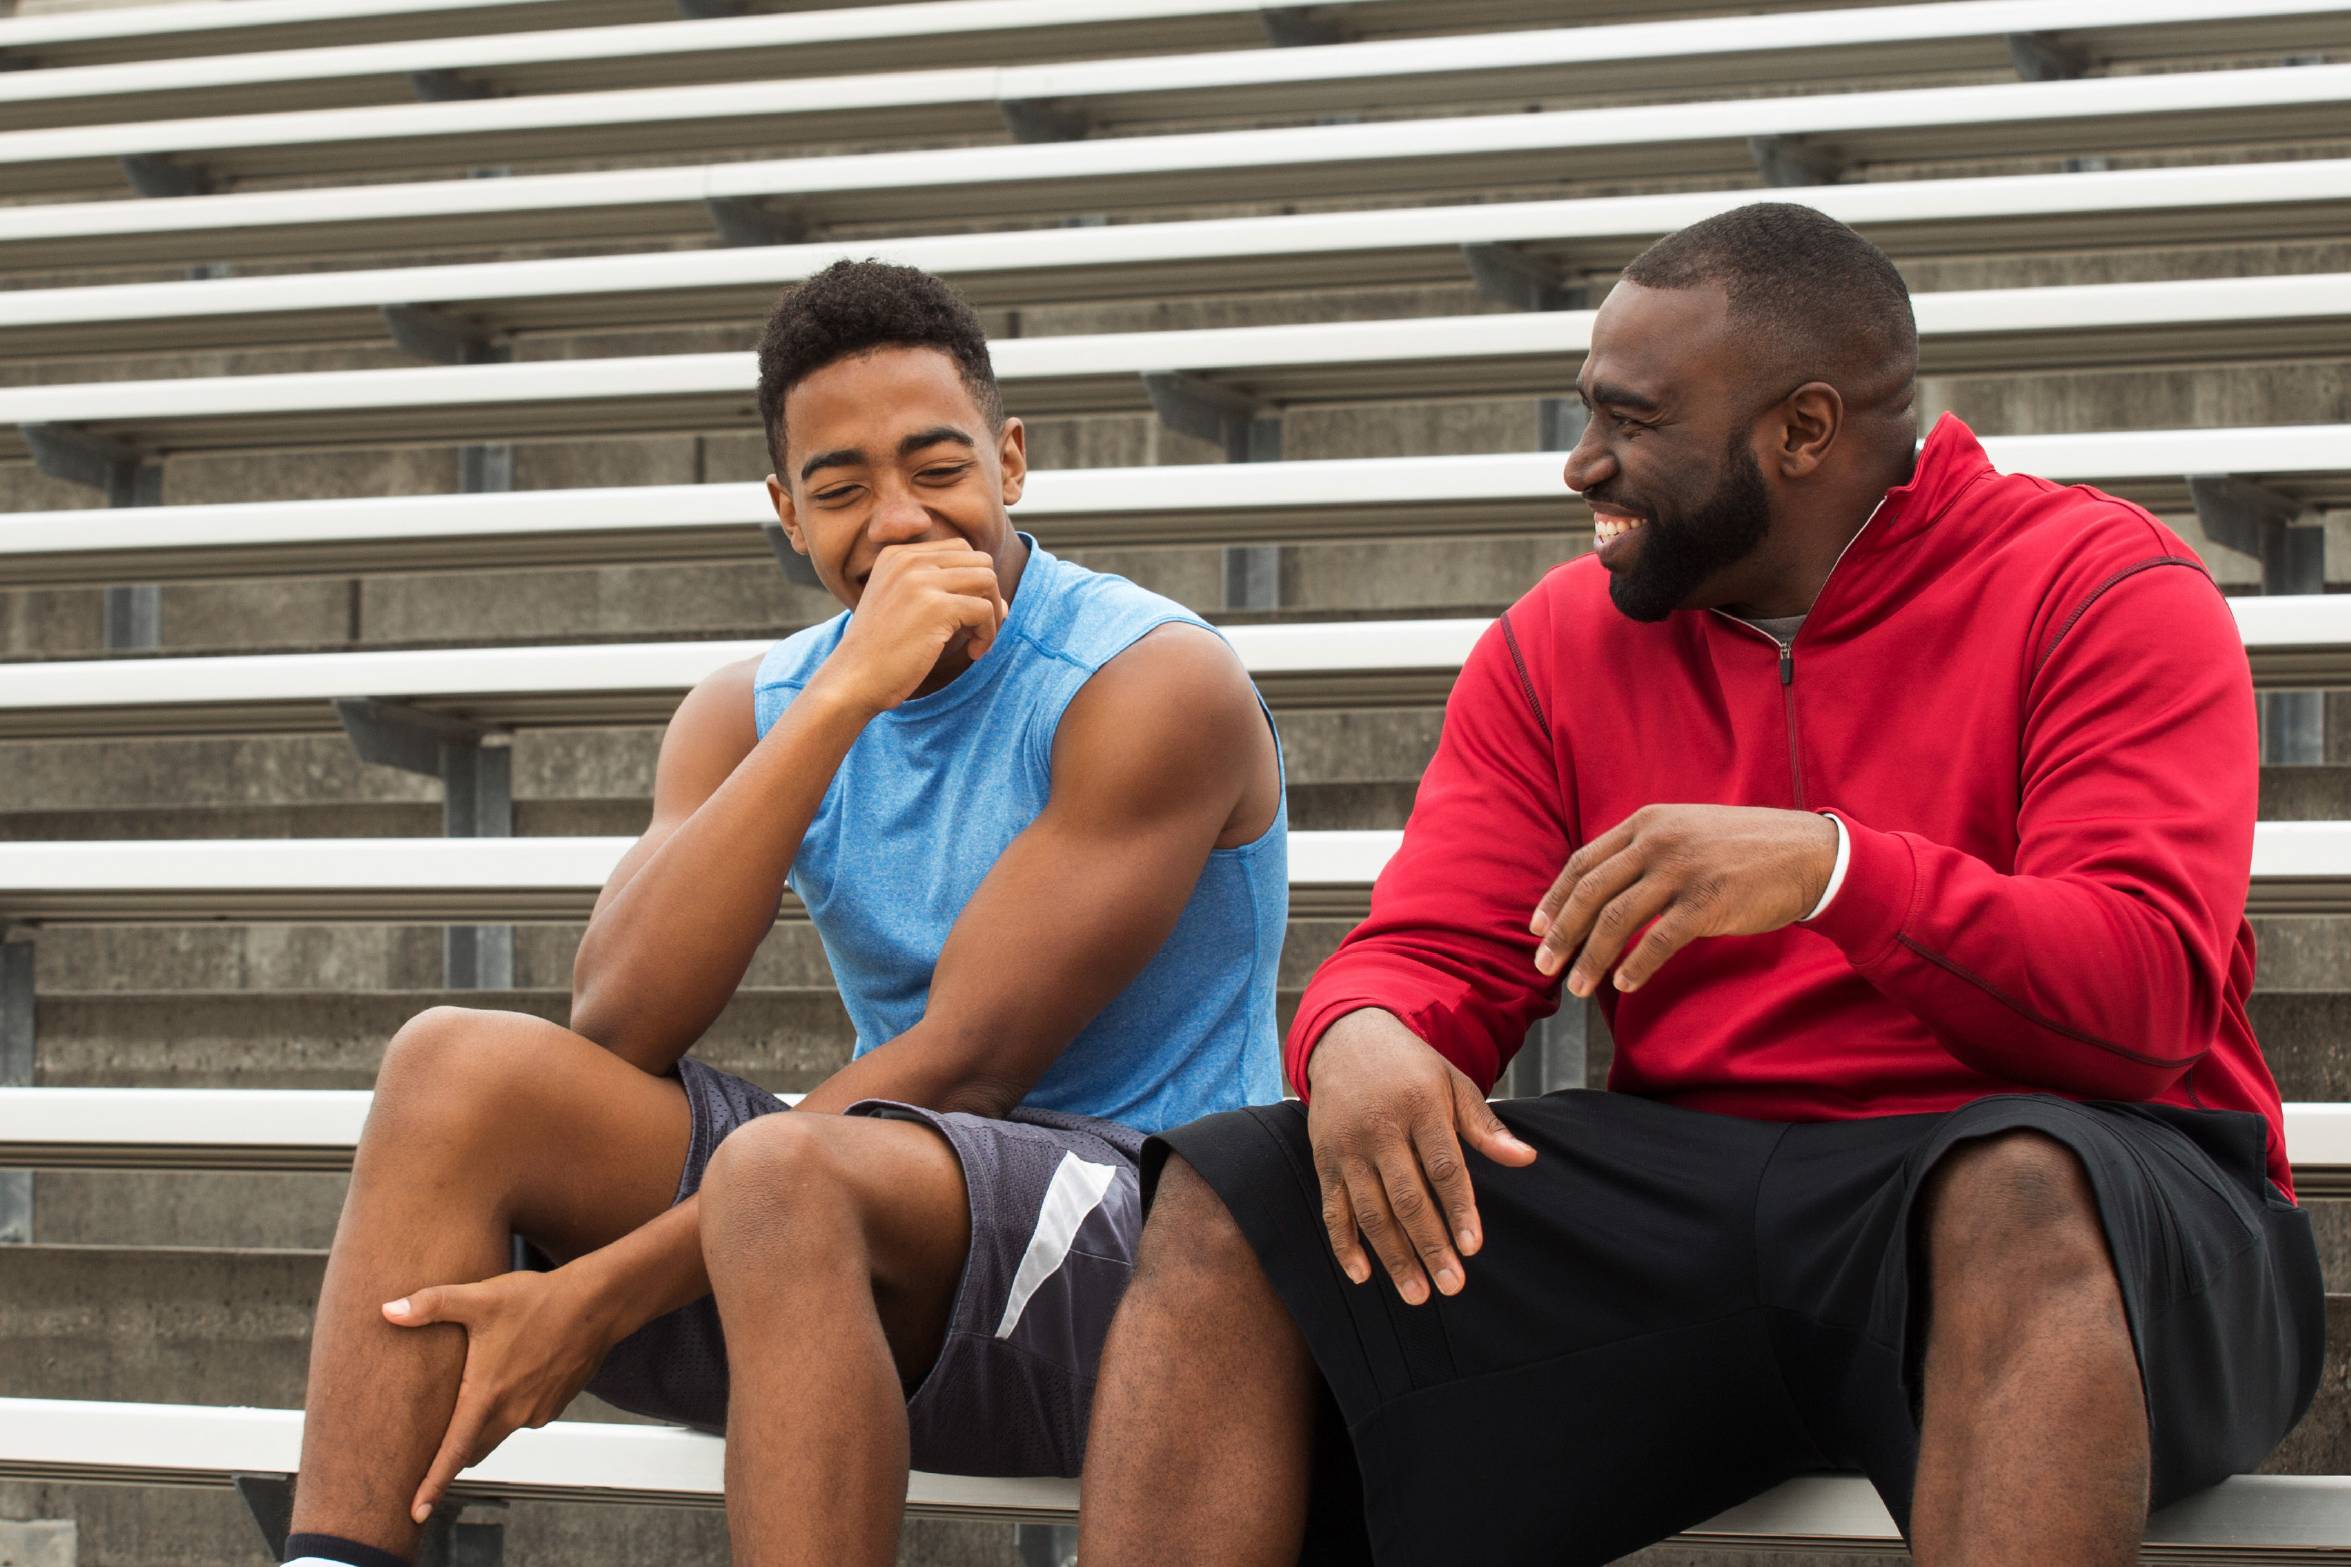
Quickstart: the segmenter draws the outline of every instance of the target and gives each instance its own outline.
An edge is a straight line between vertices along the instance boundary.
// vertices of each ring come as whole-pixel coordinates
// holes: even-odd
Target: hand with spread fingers
[[[558,1417],[585,1386],[621,1334],[598,1299],[569,1268],[547,1273],[513,1272],[477,1283],[425,1288],[382,1307],[387,1321],[412,1330],[439,1323],[461,1325],[466,1335],[466,1355],[457,1399],[443,1440],[412,1503],[411,1517],[423,1523],[462,1469],[484,1460],[516,1429],[543,1426]]]
[[[1307,1117],[1329,1243],[1346,1277],[1360,1286],[1373,1276],[1365,1247],[1378,1257],[1405,1303],[1416,1306],[1429,1299],[1430,1286],[1450,1297],[1466,1284],[1463,1259],[1479,1251],[1484,1237],[1462,1144],[1500,1163],[1523,1167],[1537,1156],[1495,1116],[1475,1083],[1388,1012],[1365,1008],[1340,1017],[1322,1036],[1307,1064],[1312,1093]]]
[[[1680,948],[1701,937],[1767,933],[1806,917],[1822,897],[1835,868],[1839,828],[1829,817],[1805,811],[1712,805],[1651,805],[1576,850],[1534,912],[1530,929],[1539,939],[1534,966],[1548,976],[1567,968],[1565,987],[1573,996],[1590,997],[1613,966],[1619,991],[1636,991]]]

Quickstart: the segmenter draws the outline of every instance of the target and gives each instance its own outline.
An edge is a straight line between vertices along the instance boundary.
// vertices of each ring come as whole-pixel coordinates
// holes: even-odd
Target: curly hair
[[[985,335],[974,310],[942,280],[918,269],[869,259],[834,263],[785,292],[772,311],[758,347],[758,406],[776,473],[787,472],[782,407],[790,389],[811,374],[841,360],[884,347],[932,348],[949,355],[992,432],[1002,429],[1004,413]]]

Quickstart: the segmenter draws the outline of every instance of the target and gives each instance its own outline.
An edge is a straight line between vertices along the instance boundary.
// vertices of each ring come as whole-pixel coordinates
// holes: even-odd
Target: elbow
[[[575,1033],[606,1050],[615,1057],[651,1075],[665,1075],[673,1063],[675,1054],[605,999],[598,987],[576,981],[568,1026]]]
[[[959,1075],[940,1092],[933,1107],[943,1113],[963,1113],[983,1118],[999,1120],[1007,1118],[1025,1096],[1028,1085],[996,1075],[973,1072]]]

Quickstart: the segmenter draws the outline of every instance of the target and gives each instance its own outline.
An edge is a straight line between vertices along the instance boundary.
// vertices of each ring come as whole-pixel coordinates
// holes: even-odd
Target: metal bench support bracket
[[[444,785],[444,835],[451,838],[512,837],[511,737],[502,731],[394,702],[349,698],[335,701],[338,718],[356,753],[365,761],[441,779]],[[444,928],[444,979],[452,989],[505,989],[513,987],[513,932],[510,926],[452,926]]]
[[[1145,372],[1143,379],[1155,412],[1166,428],[1223,446],[1228,462],[1278,461],[1282,446],[1282,421],[1279,413],[1249,394],[1185,372]],[[1238,545],[1225,548],[1226,609],[1274,609],[1279,607],[1282,553],[1280,545]]]
[[[425,102],[457,101],[489,98],[497,95],[495,90],[488,84],[449,69],[426,69],[409,72],[412,89],[419,100]]]
[[[2024,81],[2039,82],[2075,79],[2087,74],[2089,67],[2088,55],[2081,48],[2061,42],[2055,35],[2041,32],[2019,32],[2006,35],[2006,44],[2018,76]]]
[[[1090,134],[1091,126],[1082,113],[1059,103],[1042,100],[1005,99],[998,106],[1010,132],[1016,141],[1030,143],[1083,140]]]
[[[787,580],[805,587],[822,588],[822,582],[810,561],[793,548],[779,520],[772,515],[762,520],[762,530]]]
[[[178,197],[208,193],[214,187],[211,178],[200,168],[174,161],[161,154],[129,154],[119,160],[126,179],[138,195],[152,197]]]
[[[102,490],[110,507],[153,506],[162,502],[162,467],[130,445],[66,426],[31,424],[20,427],[37,469],[48,476]],[[111,650],[151,649],[160,646],[161,589],[155,584],[108,585],[102,600],[102,645]]]
[[[0,940],[0,1085],[15,1087],[34,1085],[36,1004],[35,989],[35,945],[30,939]],[[33,1171],[0,1171],[0,1245],[32,1243]]]
[[[1269,42],[1280,47],[1316,46],[1338,44],[1350,41],[1351,33],[1334,18],[1314,6],[1269,6],[1260,11],[1260,19]]]
[[[803,210],[795,204],[740,197],[708,198],[705,203],[722,244],[731,247],[795,244],[807,241],[812,228]]]
[[[2187,480],[2200,523],[2211,540],[2259,560],[2265,594],[2313,594],[2325,591],[2325,529],[2303,522],[2307,510],[2298,502],[2256,482],[2234,475],[2199,475]],[[2325,692],[2312,690],[2261,693],[2262,763],[2269,765],[2315,765],[2325,759]]]
[[[1764,184],[1776,187],[1790,187],[1835,184],[1844,174],[1844,162],[1828,150],[1787,137],[1766,135],[1749,137],[1749,150]]]
[[[475,1501],[442,1505],[427,1524],[414,1559],[416,1567],[501,1567],[503,1548],[504,1503]],[[242,1474],[232,1477],[233,1485],[274,1559],[283,1559],[292,1519],[295,1476]]]

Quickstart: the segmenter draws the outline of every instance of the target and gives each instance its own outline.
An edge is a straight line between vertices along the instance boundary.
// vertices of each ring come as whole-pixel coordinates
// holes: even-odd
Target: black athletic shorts
[[[1144,1155],[1146,1192],[1171,1150],[1192,1165],[1224,1200],[1304,1334],[1328,1387],[1306,1559],[1423,1566],[1608,1562],[1808,1471],[1861,1469],[1906,1529],[1914,1466],[1923,1300],[1911,1206],[1925,1176],[1954,1143],[2021,1127],[2048,1134],[2080,1157],[2094,1187],[2140,1363],[2150,1416],[2155,1506],[2257,1465],[2301,1417],[2314,1395],[2323,1347],[2323,1288],[2308,1219],[2265,1179],[2266,1125],[2258,1116],[2013,1095],[1984,1098],[1951,1113],[1787,1125],[1703,1114],[1611,1092],[1571,1091],[1494,1106],[1539,1159],[1513,1169],[1470,1155],[1486,1237],[1461,1294],[1408,1308],[1380,1270],[1361,1288],[1346,1280],[1328,1250],[1302,1107],[1291,1102],[1213,1116],[1152,1140]]]

